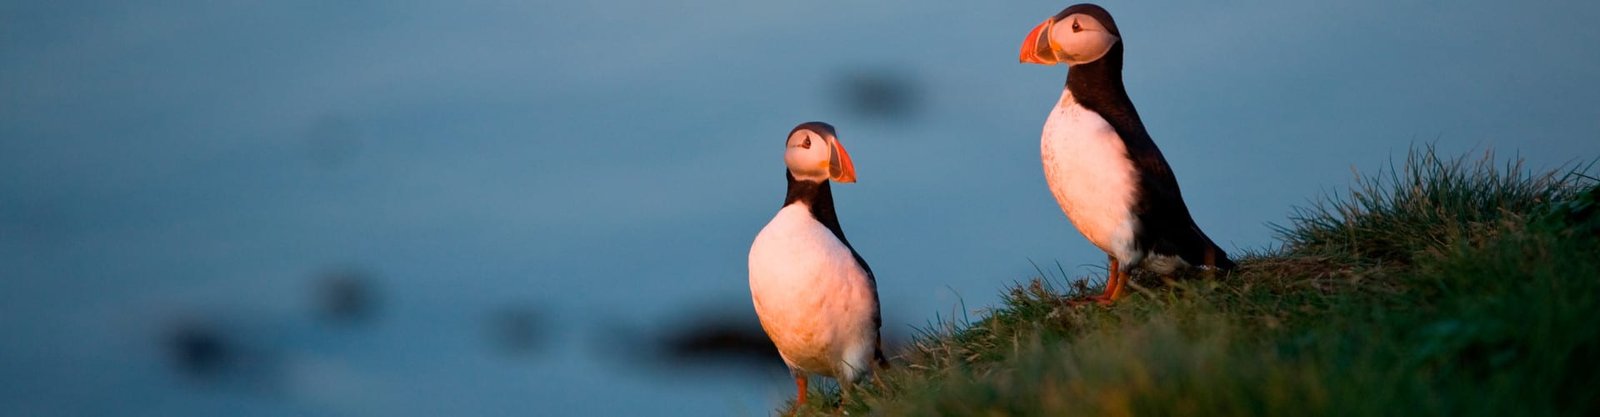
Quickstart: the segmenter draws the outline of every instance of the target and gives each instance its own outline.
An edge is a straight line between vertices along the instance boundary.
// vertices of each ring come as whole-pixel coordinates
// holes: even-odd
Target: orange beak
[[[1053,65],[1059,62],[1049,39],[1050,30],[1054,22],[1054,18],[1049,18],[1032,29],[1025,39],[1020,50],[1019,62],[1047,65]]]
[[[833,181],[844,183],[852,183],[856,181],[856,176],[853,164],[849,155],[838,139],[835,137],[829,141],[831,146],[830,159],[830,174]]]

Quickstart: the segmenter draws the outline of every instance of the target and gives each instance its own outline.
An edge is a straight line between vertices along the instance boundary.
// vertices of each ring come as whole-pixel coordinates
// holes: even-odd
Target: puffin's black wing
[[[1120,136],[1137,171],[1139,188],[1132,211],[1139,221],[1134,237],[1139,246],[1158,254],[1179,257],[1191,265],[1209,265],[1226,270],[1236,267],[1223,249],[1218,246],[1196,225],[1182,196],[1180,187],[1168,163],[1145,129],[1131,103],[1125,101],[1120,108],[1126,108],[1125,112],[1111,111],[1099,112]]]
[[[1191,265],[1209,265],[1226,270],[1233,269],[1235,265],[1223,249],[1217,246],[1195,223],[1182,197],[1180,188],[1171,169],[1158,149],[1150,141],[1148,149],[1133,150],[1130,145],[1129,156],[1139,171],[1140,196],[1134,209],[1139,225],[1134,238],[1145,247],[1157,254],[1178,256]]]
[[[858,264],[865,272],[867,278],[871,284],[874,305],[880,306],[873,312],[874,330],[880,333],[876,337],[877,343],[875,347],[874,356],[875,361],[881,366],[885,368],[889,368],[889,363],[882,349],[881,320],[881,304],[879,300],[875,277],[870,267],[863,258],[844,238],[840,229],[835,229],[837,235],[840,239],[850,250],[855,260]]]

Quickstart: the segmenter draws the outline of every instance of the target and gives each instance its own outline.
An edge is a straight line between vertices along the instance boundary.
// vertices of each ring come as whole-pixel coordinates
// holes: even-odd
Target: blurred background
[[[992,5],[953,1],[627,2],[133,2],[0,2],[0,416],[766,415],[791,393],[791,383],[754,320],[745,276],[747,245],[783,202],[782,143],[791,126],[810,119],[832,122],[855,160],[861,182],[834,188],[842,224],[878,275],[888,337],[903,341],[918,329],[982,312],[1007,285],[1038,275],[1035,265],[1077,277],[1100,273],[1104,257],[1073,230],[1045,188],[1037,149],[1041,124],[1058,97],[1067,69],[1017,64],[1023,34],[1068,3],[1036,1]],[[1126,41],[1126,83],[1147,125],[1177,173],[1197,221],[1230,252],[1269,250],[1290,208],[1349,185],[1353,171],[1373,173],[1414,146],[1436,144],[1445,155],[1495,151],[1540,169],[1600,157],[1600,2],[1362,1],[1295,3],[1264,1],[1164,3],[1107,1]]]

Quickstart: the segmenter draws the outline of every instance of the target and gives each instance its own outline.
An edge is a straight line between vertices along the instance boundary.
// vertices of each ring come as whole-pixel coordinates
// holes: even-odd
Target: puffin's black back
[[[1139,176],[1137,195],[1132,211],[1139,220],[1134,238],[1139,247],[1163,255],[1176,256],[1193,265],[1211,265],[1223,269],[1233,269],[1235,265],[1223,250],[1214,243],[1194,222],[1184,201],[1176,178],[1164,157],[1146,130],[1124,87],[1122,76],[1124,41],[1119,40],[1103,57],[1093,62],[1071,66],[1066,84],[1074,99],[1085,108],[1097,113],[1111,125],[1123,142]],[[1122,37],[1111,15],[1101,7],[1090,4],[1079,4],[1067,8],[1055,16],[1057,20],[1079,12],[1096,18],[1111,34]]]

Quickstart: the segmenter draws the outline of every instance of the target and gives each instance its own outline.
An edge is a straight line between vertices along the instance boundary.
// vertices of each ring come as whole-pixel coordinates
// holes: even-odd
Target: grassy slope
[[[843,408],[853,415],[1593,415],[1600,410],[1600,238],[1599,190],[1582,169],[1533,175],[1518,165],[1497,166],[1491,154],[1481,159],[1443,159],[1424,149],[1387,174],[1361,179],[1355,190],[1295,213],[1289,226],[1280,228],[1284,248],[1267,253],[1244,254],[1240,270],[1228,276],[1163,283],[1143,277],[1136,293],[1109,308],[1071,305],[1064,301],[1091,289],[1055,289],[1049,282],[1066,282],[1063,276],[1045,277],[1009,291],[1004,304],[974,323],[936,325],[900,354],[894,369],[883,374],[884,385],[863,384]],[[836,392],[818,389],[801,414],[835,414]]]

